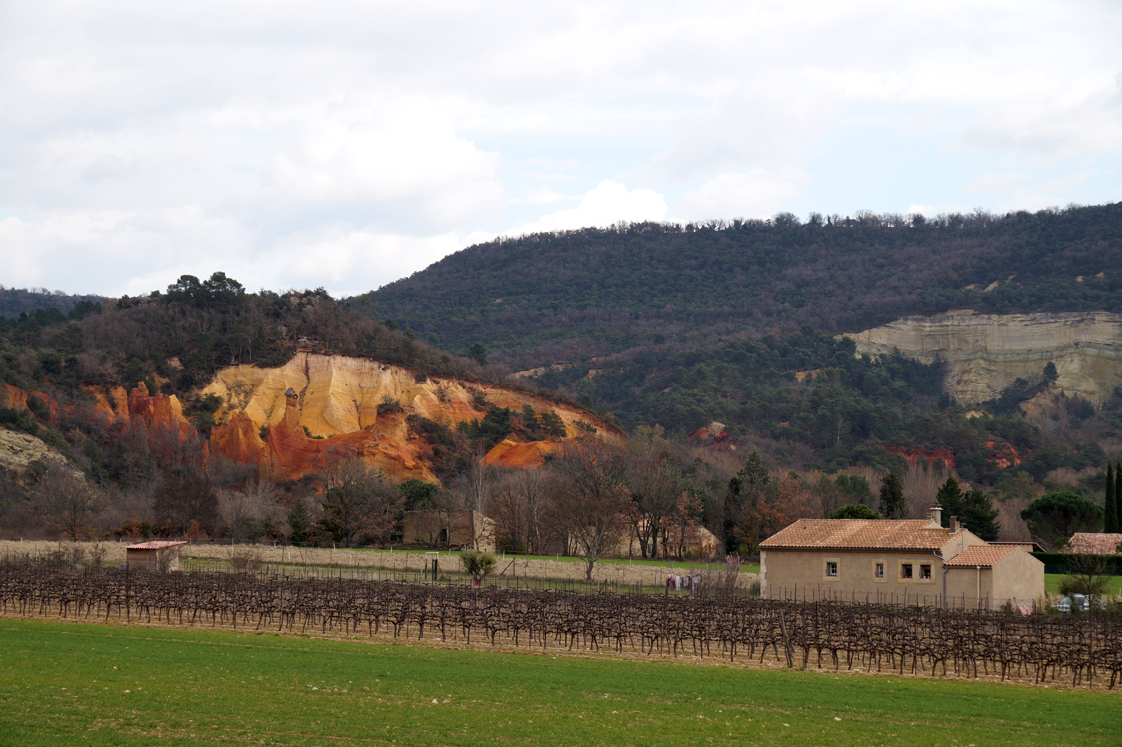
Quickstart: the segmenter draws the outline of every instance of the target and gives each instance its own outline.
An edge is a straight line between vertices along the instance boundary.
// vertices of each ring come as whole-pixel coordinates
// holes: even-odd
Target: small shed
[[[135,570],[144,570],[166,572],[178,570],[180,547],[188,543],[184,541],[150,541],[126,547],[126,561],[129,568]]]
[[[448,511],[426,510],[424,511],[405,511],[403,517],[403,535],[405,543],[429,546],[465,547],[484,552],[496,552],[496,524],[492,519],[472,510],[458,510]]]

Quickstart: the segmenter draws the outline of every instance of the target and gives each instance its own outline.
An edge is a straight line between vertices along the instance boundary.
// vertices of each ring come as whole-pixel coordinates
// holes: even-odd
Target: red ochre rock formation
[[[0,407],[5,407],[13,409],[26,409],[27,395],[23,390],[13,385],[6,383],[0,386]]]
[[[92,397],[94,401],[92,411],[106,422],[111,423],[119,423],[126,426],[130,423],[130,415],[128,407],[128,396],[124,388],[119,386],[110,388],[108,394],[95,386],[82,386],[82,390]]]
[[[489,405],[520,411],[527,404],[539,412],[555,411],[571,434],[583,433],[576,421],[592,422],[600,438],[619,439],[619,432],[583,410],[556,404],[531,393],[484,384],[422,376],[403,368],[364,359],[301,353],[285,365],[267,370],[243,365],[222,370],[200,394],[214,394],[223,400],[210,436],[211,453],[273,471],[279,479],[294,479],[318,470],[324,461],[348,455],[358,456],[381,468],[392,479],[398,482],[413,478],[436,484],[430,444],[410,429],[407,416],[415,414],[454,429],[460,422],[483,418]],[[527,466],[540,463],[540,453],[558,448],[554,443],[523,444],[513,443],[493,449],[487,458],[490,463],[511,466]],[[267,435],[263,442],[259,434],[263,425]]]
[[[955,458],[953,453],[948,449],[940,447],[911,447],[885,446],[886,451],[902,456],[910,463],[917,463],[921,458],[932,464],[941,460],[947,469],[951,470],[955,469]]]
[[[1013,466],[1018,466],[1023,463],[1024,457],[1020,454],[1016,448],[1009,444],[999,442],[994,439],[988,439],[985,443],[986,447],[991,451],[987,459],[996,466],[1002,469],[1006,469]]]
[[[538,441],[519,443],[507,439],[502,441],[494,447],[485,455],[484,460],[488,465],[512,468],[536,467],[542,464],[546,455],[560,450],[564,445],[558,442]]]
[[[240,463],[255,464],[261,467],[268,463],[264,458],[266,453],[266,444],[260,435],[259,429],[245,413],[236,413],[223,425],[212,429],[210,440],[211,453]]]
[[[181,439],[193,434],[197,435],[193,426],[182,413],[182,406],[176,395],[149,394],[146,384],[141,381],[128,395],[128,411],[130,418],[142,418],[152,427],[161,427],[171,429],[178,429]]]
[[[737,450],[737,444],[724,424],[715,421],[710,424],[699,429],[689,435],[690,440],[695,440],[717,451],[733,451]]]

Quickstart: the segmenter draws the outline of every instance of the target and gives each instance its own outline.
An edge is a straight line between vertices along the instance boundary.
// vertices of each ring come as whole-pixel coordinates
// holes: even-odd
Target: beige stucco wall
[[[918,596],[934,598],[942,593],[941,586],[942,563],[932,552],[916,552],[811,550],[782,550],[770,549],[761,553],[761,592],[767,598],[799,597],[809,599],[855,599],[859,601],[906,601]],[[837,562],[839,574],[835,577],[826,576],[827,562]],[[902,571],[904,564],[912,565],[912,579],[903,578]],[[923,565],[930,566],[930,579],[920,578]],[[877,563],[884,564],[884,578],[876,578]]]
[[[940,555],[946,560],[950,560],[965,549],[972,546],[979,546],[989,544],[968,530],[964,529],[956,536],[940,549]]]
[[[1008,601],[1027,603],[1044,596],[1044,564],[1026,552],[1017,550],[991,568],[951,567],[947,575],[947,595],[949,599],[972,600],[994,607],[999,606]]]

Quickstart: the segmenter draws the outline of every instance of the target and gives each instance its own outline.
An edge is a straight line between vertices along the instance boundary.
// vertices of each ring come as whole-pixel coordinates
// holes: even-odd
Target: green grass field
[[[1114,576],[1108,582],[1104,592],[1104,596],[1122,596],[1122,576]],[[1045,588],[1047,593],[1059,593],[1059,585],[1064,576],[1063,574],[1045,574]]]
[[[628,661],[560,656],[465,651],[286,636],[7,620],[0,620],[0,743],[7,745],[181,745],[214,744],[313,745],[342,744],[455,745],[681,745],[704,744],[802,745],[1117,745],[1122,743],[1122,692],[1071,691],[1014,685],[809,672],[754,670],[657,660]]]

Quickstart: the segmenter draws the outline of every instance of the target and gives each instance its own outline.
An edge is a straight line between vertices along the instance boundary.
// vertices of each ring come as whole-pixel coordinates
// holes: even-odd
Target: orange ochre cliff
[[[217,455],[242,463],[253,464],[281,479],[297,479],[322,467],[326,460],[355,455],[375,464],[398,483],[412,478],[438,484],[433,470],[431,445],[408,426],[407,416],[415,414],[454,429],[462,422],[483,418],[490,405],[518,410],[529,404],[538,413],[554,411],[571,435],[584,432],[577,422],[594,425],[599,437],[616,440],[620,434],[584,410],[553,403],[531,393],[457,380],[432,378],[398,367],[364,359],[302,353],[283,366],[267,369],[241,365],[221,370],[199,396],[214,394],[222,400],[208,443],[201,444],[203,456]],[[103,427],[125,429],[143,423],[149,433],[162,432],[181,444],[200,437],[175,395],[151,394],[143,382],[128,392],[123,388],[83,387],[94,402],[80,411]],[[562,448],[561,441],[516,442],[506,439],[485,455],[486,463],[506,467],[540,466],[545,455]],[[60,405],[47,394],[0,384],[0,406],[26,409],[29,397],[35,395],[49,407],[52,421],[57,421]]]
[[[615,431],[580,409],[557,405],[532,394],[490,385],[428,377],[402,368],[360,358],[302,353],[283,366],[267,369],[239,365],[224,370],[200,393],[217,395],[223,402],[210,435],[210,453],[269,470],[286,479],[295,479],[317,470],[326,460],[349,455],[358,456],[381,468],[392,479],[399,482],[413,478],[436,484],[429,443],[410,429],[407,419],[411,413],[455,429],[460,422],[483,418],[489,405],[520,410],[528,404],[538,412],[554,411],[572,434],[581,432],[575,421],[591,421],[603,437],[616,438]],[[496,466],[519,467],[540,465],[544,455],[560,448],[561,443],[546,441],[519,443],[507,440],[494,447],[484,459]]]

